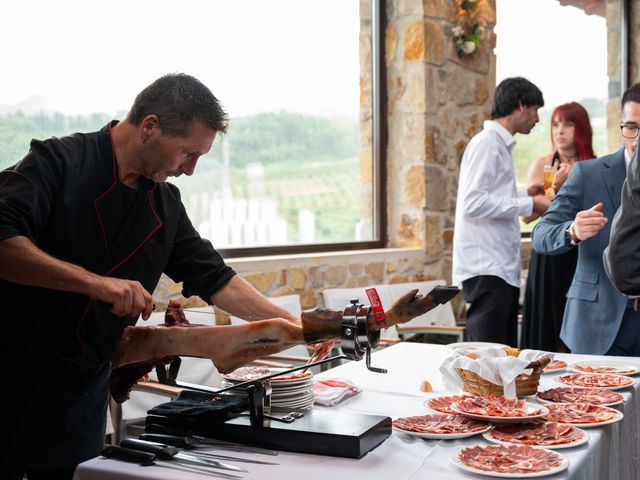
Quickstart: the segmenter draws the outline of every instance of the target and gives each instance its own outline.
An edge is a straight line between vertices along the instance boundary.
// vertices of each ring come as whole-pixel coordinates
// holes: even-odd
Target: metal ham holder
[[[162,365],[155,365],[159,382],[179,387],[202,392],[220,394],[233,390],[244,389],[248,396],[251,422],[251,426],[264,426],[265,416],[265,405],[269,405],[269,397],[272,391],[269,384],[265,385],[265,381],[337,360],[344,359],[360,361],[365,356],[366,367],[372,372],[387,374],[387,369],[372,367],[371,362],[371,351],[378,346],[380,338],[380,330],[369,332],[367,319],[372,307],[360,304],[358,299],[352,299],[349,305],[344,309],[341,326],[341,347],[343,354],[334,356],[282,371],[270,374],[221,389],[214,389],[199,385],[178,381],[176,379],[181,363],[180,357],[176,357],[168,366]],[[295,421],[295,417],[288,419],[274,419],[289,422]]]

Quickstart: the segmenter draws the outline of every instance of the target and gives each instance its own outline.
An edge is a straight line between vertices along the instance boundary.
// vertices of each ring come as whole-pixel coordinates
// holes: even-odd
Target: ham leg
[[[155,364],[170,362],[174,356],[186,356],[210,358],[221,373],[227,373],[256,359],[279,352],[298,344],[311,344],[340,338],[341,326],[343,312],[322,308],[302,312],[300,325],[281,319],[260,320],[240,325],[212,326],[190,325],[182,315],[178,315],[180,321],[175,320],[176,314],[167,315],[166,326],[146,327],[128,327],[125,331],[113,361],[110,382],[111,393],[115,400],[121,402],[127,399],[129,391],[137,381],[151,371]],[[412,290],[393,304],[385,313],[387,326],[406,322],[430,310],[439,304],[429,295],[417,295],[417,290]],[[371,313],[368,318],[369,330],[374,331],[381,328]]]

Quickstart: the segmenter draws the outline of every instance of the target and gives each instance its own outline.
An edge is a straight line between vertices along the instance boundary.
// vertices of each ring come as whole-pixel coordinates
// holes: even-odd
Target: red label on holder
[[[386,321],[383,307],[378,293],[375,288],[371,288],[364,290],[369,300],[372,311],[376,320],[382,328],[387,328],[387,324]]]

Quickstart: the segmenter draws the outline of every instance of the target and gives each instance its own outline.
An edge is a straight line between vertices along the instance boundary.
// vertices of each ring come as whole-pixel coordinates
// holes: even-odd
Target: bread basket
[[[464,391],[480,396],[499,396],[504,394],[503,386],[495,384],[481,377],[476,373],[460,368],[456,368],[457,373],[461,379],[464,385]],[[516,377],[516,394],[519,396],[525,396],[537,394],[539,384],[540,376],[545,366],[550,362],[550,358],[546,354],[536,360],[529,363],[526,368],[533,368],[531,375],[521,374]],[[506,350],[508,355],[517,357],[520,351],[516,349],[510,348]]]

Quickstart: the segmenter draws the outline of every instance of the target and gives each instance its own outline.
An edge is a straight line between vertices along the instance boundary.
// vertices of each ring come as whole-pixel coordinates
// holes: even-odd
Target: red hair
[[[579,160],[591,159],[596,157],[592,147],[592,128],[590,122],[589,114],[583,106],[576,102],[571,102],[559,106],[555,108],[551,116],[551,122],[558,121],[572,122],[574,125],[574,141]],[[555,151],[555,146],[553,140],[553,135],[551,132],[551,141]]]

